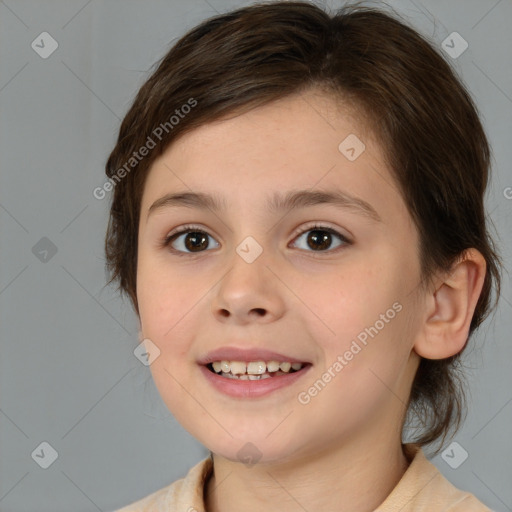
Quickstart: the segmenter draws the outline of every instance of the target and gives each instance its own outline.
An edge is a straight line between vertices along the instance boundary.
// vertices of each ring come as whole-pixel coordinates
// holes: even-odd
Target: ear
[[[478,250],[472,248],[465,251],[461,260],[456,263],[449,274],[439,279],[434,291],[428,293],[425,302],[426,306],[425,317],[420,328],[414,348],[417,354],[428,359],[444,359],[459,353],[464,347],[467,341],[471,322],[476,305],[482,289],[486,273],[486,261]]]

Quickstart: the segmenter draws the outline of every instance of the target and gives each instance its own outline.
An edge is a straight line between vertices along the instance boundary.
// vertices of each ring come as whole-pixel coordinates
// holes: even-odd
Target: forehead
[[[267,208],[269,201],[276,193],[302,189],[340,189],[373,205],[376,210],[398,209],[405,214],[403,202],[390,171],[385,165],[383,152],[376,140],[357,118],[357,111],[327,95],[315,90],[284,98],[236,116],[232,115],[203,125],[188,132],[173,142],[159,158],[155,160],[148,173],[143,196],[142,214],[146,215],[151,204],[166,193],[175,191],[208,193],[218,198],[227,208]]]

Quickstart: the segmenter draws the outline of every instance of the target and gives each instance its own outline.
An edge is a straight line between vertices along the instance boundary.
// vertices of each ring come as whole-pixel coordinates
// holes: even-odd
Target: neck
[[[214,470],[205,487],[205,503],[207,512],[230,512],[239,511],[252,512],[277,509],[283,512],[302,510],[317,510],[343,512],[370,512],[379,506],[391,492],[406,471],[409,463],[398,439],[394,444],[377,436],[372,443],[368,443],[368,438],[352,441],[336,448],[330,447],[328,451],[310,454],[286,463],[264,463],[249,467],[213,454]]]

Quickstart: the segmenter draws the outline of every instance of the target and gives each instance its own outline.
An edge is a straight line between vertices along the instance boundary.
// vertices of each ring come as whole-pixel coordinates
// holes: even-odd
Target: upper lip
[[[245,362],[256,361],[272,361],[298,363],[305,363],[304,359],[300,359],[273,351],[260,348],[248,348],[226,347],[221,347],[208,353],[199,359],[198,363],[202,365],[206,365],[216,361],[220,361],[224,360],[231,361],[241,361]]]

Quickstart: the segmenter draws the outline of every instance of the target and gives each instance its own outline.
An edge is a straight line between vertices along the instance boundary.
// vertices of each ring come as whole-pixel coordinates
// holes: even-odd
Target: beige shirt
[[[426,457],[423,451],[419,446],[412,444],[405,444],[406,453],[411,463],[399,482],[381,505],[374,512],[493,512],[479,501],[472,494],[455,488]],[[205,483],[211,474],[213,467],[212,461],[209,457],[204,459],[191,468],[186,476],[132,504],[114,512],[205,512],[203,495]]]

